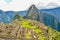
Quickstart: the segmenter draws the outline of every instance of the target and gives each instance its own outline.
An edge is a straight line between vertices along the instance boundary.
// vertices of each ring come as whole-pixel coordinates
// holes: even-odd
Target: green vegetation
[[[28,40],[27,39],[30,40],[30,39],[33,40],[60,40],[60,32],[57,31],[48,26],[47,26],[42,23],[37,22],[36,20],[33,20],[20,18],[16,20],[14,20],[11,24],[7,24],[7,25],[3,27],[4,30],[7,30],[1,35],[0,33],[0,38],[13,38],[17,39],[20,38],[24,40]],[[4,27],[9,27],[6,29],[4,29]],[[3,31],[2,28],[0,29]],[[25,37],[26,39],[24,39]],[[1,25],[0,24],[0,26],[1,26]],[[41,27],[41,25],[42,25],[42,26]],[[43,25],[44,25],[44,26],[43,27]],[[11,27],[13,28],[10,28]],[[13,32],[13,33],[12,34],[12,32]]]
[[[26,33],[25,37],[28,39],[30,39],[30,34],[28,33]]]
[[[45,36],[44,35],[40,35],[39,38],[41,40],[45,40]]]
[[[41,28],[38,28],[29,21],[31,20],[26,19],[21,21],[20,22],[22,26],[23,27],[27,28],[31,28],[37,35],[39,35],[39,39],[41,40],[45,40],[45,35],[40,34],[42,32]],[[46,31],[49,37],[49,40],[59,40],[60,36],[59,37],[60,33],[60,32],[57,31],[47,26],[44,26],[44,29],[45,27],[48,31],[49,32]],[[26,34],[26,37],[29,38],[30,37],[29,34]],[[37,22],[34,22],[35,25]],[[38,26],[38,25],[37,24],[37,26]]]
[[[19,14],[17,14],[14,16],[14,20],[17,19],[19,19],[20,18]]]
[[[35,33],[40,33],[42,31],[39,29],[33,29]]]
[[[23,27],[30,28],[34,28],[33,24],[32,26],[28,21],[22,21],[20,22],[22,26]]]
[[[48,26],[48,31],[49,39],[52,40],[60,40],[60,35],[59,37],[60,33],[60,32],[57,31],[49,27]]]
[[[23,20],[25,21],[20,21],[20,24],[23,26],[21,27],[30,28],[36,33],[40,33],[42,31],[38,28],[37,30],[36,25],[35,27],[32,23],[31,25],[31,22],[28,22],[31,20]],[[34,21],[34,23],[35,23],[35,22]]]

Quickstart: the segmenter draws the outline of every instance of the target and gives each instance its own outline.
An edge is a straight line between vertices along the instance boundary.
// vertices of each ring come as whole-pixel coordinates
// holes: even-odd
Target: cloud
[[[12,1],[13,0],[4,0],[8,3]]]
[[[42,6],[40,7],[44,6],[49,3],[53,2],[58,4],[59,6],[60,4],[60,0],[11,0],[13,1],[8,4],[7,4],[5,0],[0,0],[0,9],[6,11],[10,10],[9,11],[11,10],[16,11],[21,11],[26,10],[33,4],[35,4],[37,7]]]

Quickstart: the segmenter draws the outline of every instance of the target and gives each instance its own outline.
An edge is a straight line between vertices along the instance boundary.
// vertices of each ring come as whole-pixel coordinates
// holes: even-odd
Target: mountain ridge
[[[44,24],[48,25],[53,26],[54,29],[57,29],[55,28],[55,22],[51,20],[55,20],[55,17],[53,17],[53,15],[49,15],[49,12],[45,12],[45,10],[38,10],[38,12],[36,13],[35,11],[37,11],[37,9],[35,10],[35,7],[33,7],[34,9],[33,10],[34,12],[32,12],[33,14],[32,14],[32,17],[33,17],[33,15],[34,15],[34,17],[37,19],[38,18],[40,20],[42,18],[40,17],[43,14],[43,19],[42,19]],[[23,11],[20,13],[20,11],[19,12],[14,12],[14,11],[7,11],[8,12],[0,11],[0,12],[2,16],[1,16],[2,22],[4,22],[4,23],[10,23],[13,19],[14,18],[15,14],[19,14],[20,15],[21,13],[24,13],[24,15],[22,14],[23,16],[26,15],[29,12],[25,11],[24,12]],[[58,28],[59,28],[58,30],[60,30],[60,28],[59,28],[60,25],[59,24],[60,24],[58,18],[56,17],[57,20],[56,21],[58,23]],[[8,18],[3,18],[6,17],[7,14],[11,18],[10,21],[7,21]],[[39,18],[38,18],[38,16],[36,17],[36,15],[38,15],[41,14],[39,17]],[[51,21],[49,22],[49,24],[48,24],[48,21],[47,20]],[[34,14],[34,12],[36,13],[36,15]],[[4,15],[2,13],[6,14],[6,15]],[[54,10],[53,12],[55,12]],[[54,14],[54,13],[52,13],[52,14]],[[49,19],[51,17],[51,19]],[[59,8],[58,8],[60,10]],[[37,14],[37,13],[39,13]],[[57,8],[56,8],[57,9]],[[29,11],[29,10],[28,10]],[[59,11],[60,12],[60,11]],[[51,13],[51,12],[50,12]],[[48,17],[47,16],[48,16]],[[51,24],[52,23],[52,24]]]

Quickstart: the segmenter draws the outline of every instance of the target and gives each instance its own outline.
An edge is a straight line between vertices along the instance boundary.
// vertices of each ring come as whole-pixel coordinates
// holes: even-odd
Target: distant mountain
[[[52,9],[43,9],[39,10],[42,12],[45,12],[55,16],[60,22],[60,7]]]
[[[16,12],[12,11],[7,11],[6,10],[5,15],[10,18],[8,18],[9,20],[10,23],[12,21],[14,16],[15,16]]]
[[[1,10],[0,11],[0,22],[2,22],[6,23],[11,21],[11,19],[8,14],[10,13],[6,14],[5,13],[5,12]]]
[[[22,15],[22,17],[26,15],[27,11],[17,11],[19,12],[15,12],[18,13],[21,17]]]
[[[52,9],[45,9],[39,10],[39,11],[50,14],[55,16],[58,21],[58,28],[57,28],[60,32],[60,7]]]
[[[0,22],[6,23],[10,23],[14,18],[15,15],[18,14],[20,15],[18,16],[22,16],[26,15],[27,11],[19,11],[17,12],[13,11],[9,11],[3,12],[5,11],[0,10]]]

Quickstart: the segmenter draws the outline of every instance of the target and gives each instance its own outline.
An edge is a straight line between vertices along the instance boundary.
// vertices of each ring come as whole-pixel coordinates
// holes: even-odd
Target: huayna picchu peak
[[[29,19],[39,20],[39,18],[38,18],[40,14],[40,13],[36,7],[35,5],[32,5],[29,9],[25,17]]]

